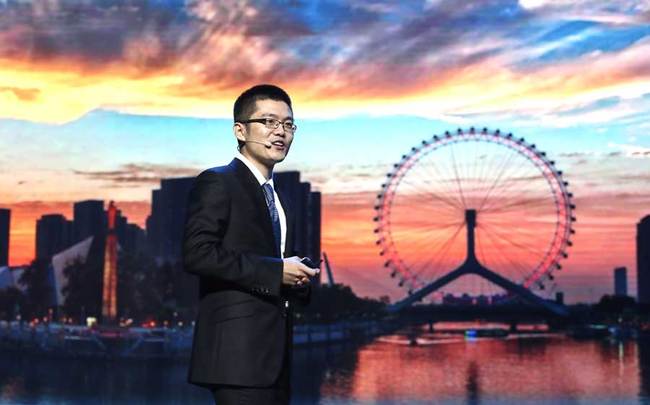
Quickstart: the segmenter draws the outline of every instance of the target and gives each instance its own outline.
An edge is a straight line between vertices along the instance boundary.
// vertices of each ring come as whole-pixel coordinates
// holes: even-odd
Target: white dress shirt
[[[286,231],[287,233],[286,215],[274,187],[273,176],[272,172],[269,180],[267,180],[251,161],[242,154],[238,152],[235,157],[244,163],[254,175],[262,188],[265,183],[270,183],[273,190],[275,204],[278,212],[281,232],[281,249],[282,257],[285,257]]]

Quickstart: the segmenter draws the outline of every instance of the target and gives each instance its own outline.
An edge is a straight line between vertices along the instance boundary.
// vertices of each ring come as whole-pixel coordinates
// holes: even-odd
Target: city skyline
[[[71,219],[73,202],[88,199],[112,200],[132,222],[144,228],[150,209],[150,192],[162,178],[193,176],[206,168],[228,163],[236,151],[230,116],[232,103],[241,90],[259,81],[277,82],[293,96],[298,131],[289,157],[276,170],[298,170],[322,196],[322,249],[329,255],[337,280],[350,285],[361,295],[398,297],[403,293],[382,266],[372,231],[373,203],[387,172],[410,148],[433,135],[468,127],[499,129],[525,138],[547,153],[568,180],[577,205],[574,244],[556,279],[568,302],[593,301],[611,291],[613,267],[629,268],[628,291],[636,292],[635,225],[650,212],[650,134],[650,75],[645,55],[650,52],[650,27],[647,3],[637,1],[573,2],[522,1],[470,2],[461,8],[445,1],[407,2],[325,2],[267,7],[258,2],[219,3],[208,1],[158,1],[149,8],[134,6],[126,10],[110,1],[97,5],[86,3],[73,11],[67,2],[28,3],[0,1],[0,62],[0,207],[11,209],[10,265],[24,264],[33,257],[35,222],[43,214],[60,213]],[[68,22],[84,12],[94,17]]]
[[[125,212],[122,217],[123,221],[126,222],[128,217],[129,222],[135,224],[133,225],[146,230],[146,217],[150,214],[151,210],[151,203],[148,202],[143,204],[137,204],[125,205],[128,207],[132,207],[143,208],[139,205],[144,205],[145,207],[144,211],[145,217],[135,222],[128,213],[128,208],[126,213],[123,207],[118,203],[121,212]],[[385,293],[388,291],[378,291],[377,294],[388,295],[392,298],[398,298],[402,296],[400,293],[404,290],[397,289],[392,295]],[[100,202],[100,200],[88,200],[84,201],[70,202],[69,210],[72,214],[74,206],[82,203],[95,202]],[[342,277],[345,283],[346,282],[345,278],[346,274],[338,271],[338,267],[334,269],[337,280],[338,282]],[[631,274],[631,279],[636,279],[637,272],[636,271],[636,267],[635,265],[634,270]],[[59,212],[49,214],[62,215],[67,219],[67,217],[73,218],[73,215],[66,215]],[[27,264],[32,259],[29,259],[24,262],[20,263],[10,263],[10,265]],[[555,273],[558,278],[562,278],[566,272],[566,270],[558,274],[557,272]],[[609,294],[612,292],[607,290],[609,289],[607,287],[603,287],[604,294]],[[559,291],[566,293],[566,288],[565,290],[560,282]],[[631,295],[635,296],[635,288],[630,287]],[[108,202],[103,203],[107,208]],[[174,179],[165,179],[167,182]],[[134,212],[138,212],[137,209],[131,211]],[[139,221],[142,221],[143,225],[140,225]],[[359,287],[360,284],[358,284],[354,287]],[[10,258],[11,256],[11,246],[10,248]],[[607,281],[611,284],[611,279]],[[614,260],[612,261],[615,263],[618,261]],[[181,178],[182,181],[186,178]],[[611,276],[607,275],[608,279]],[[73,221],[67,220],[71,223]],[[33,247],[35,249],[35,243]],[[34,228],[36,225],[34,223]],[[32,253],[32,258],[34,256]],[[11,243],[11,236],[10,241]]]

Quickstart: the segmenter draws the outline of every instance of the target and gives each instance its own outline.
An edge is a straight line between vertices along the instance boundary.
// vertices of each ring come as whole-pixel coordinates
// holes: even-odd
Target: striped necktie
[[[264,193],[272,224],[273,232],[275,241],[275,245],[278,251],[281,255],[281,232],[279,216],[275,203],[273,188],[269,183],[265,183],[263,186]]]

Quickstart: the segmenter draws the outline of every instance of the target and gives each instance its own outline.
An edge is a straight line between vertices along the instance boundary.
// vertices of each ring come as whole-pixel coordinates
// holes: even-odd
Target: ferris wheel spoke
[[[516,250],[511,252],[511,256],[520,256],[527,253],[531,255],[530,257],[539,262],[539,258],[543,256],[543,252],[535,248],[535,245],[530,243],[530,238],[528,238],[528,243],[516,242],[509,238],[505,238],[504,236],[492,230],[486,234],[486,237],[490,237],[493,236],[499,240],[499,246],[509,246],[515,249],[519,249],[519,251]],[[524,240],[523,236],[521,239]]]
[[[441,246],[433,256],[428,261],[421,265],[415,273],[417,276],[421,275],[423,271],[429,268],[434,270],[434,274],[438,274],[435,270],[441,268],[440,262],[445,256],[463,228],[462,226],[459,226],[448,240],[444,243]],[[450,271],[453,269],[448,269],[446,270]]]
[[[496,153],[488,154],[488,155],[482,165],[479,166],[478,172],[476,177],[477,179],[477,186],[476,193],[477,197],[479,197],[486,194],[492,184],[488,185],[488,180],[495,180],[492,172],[495,167],[499,164],[503,165],[505,161],[501,154]]]
[[[460,195],[463,206],[463,208],[467,209],[467,205],[465,199],[458,171],[453,145],[453,143],[450,147],[451,154],[453,167],[455,178],[454,178],[458,188],[458,191]]]
[[[394,245],[396,250],[404,252],[414,253],[418,253],[430,250],[432,246],[435,246],[442,242],[446,240],[447,236],[435,235],[429,236],[422,234],[415,238],[394,240]]]
[[[490,168],[495,166],[498,161],[502,161],[504,160],[499,158],[502,157],[497,153],[493,153],[485,158],[486,160],[485,164],[481,165],[478,171],[477,178],[478,179],[477,183],[479,186],[477,192],[477,196],[485,193],[490,186],[480,187],[482,185],[487,184],[490,174]]]
[[[515,269],[523,279],[527,274],[523,268],[523,266],[512,265],[513,263],[506,260],[502,254],[496,254],[491,256],[489,260],[487,259],[483,250],[483,247],[485,243],[484,239],[488,239],[493,247],[492,250],[497,250],[497,244],[492,241],[492,237],[489,235],[483,235],[485,236],[477,239],[477,243],[481,256],[481,262],[489,267],[491,271],[496,271],[501,273],[508,272],[508,274],[503,274],[511,278],[513,277],[509,273],[509,269]],[[494,261],[494,267],[492,264]]]
[[[508,274],[509,278],[513,278],[520,277],[522,280],[530,274],[530,270],[529,266],[516,262],[512,259],[506,256],[499,256],[499,262],[501,263],[502,273],[505,272]]]
[[[442,240],[442,241],[446,240],[448,236],[448,232],[443,232],[439,229],[435,230],[425,231],[424,232],[420,231],[414,234],[391,235],[391,241],[398,249],[407,251],[416,252],[420,249],[424,249],[428,246],[435,245],[438,241]]]
[[[463,209],[462,202],[458,200],[451,198],[444,197],[444,194],[448,194],[448,190],[440,189],[441,190],[436,189],[432,190],[415,184],[405,179],[402,179],[401,183],[405,183],[411,187],[418,192],[423,192],[424,195],[429,196],[433,199],[445,203],[450,206],[457,209]]]
[[[501,213],[505,212],[510,211],[515,208],[524,208],[528,210],[532,208],[542,208],[546,207],[551,208],[555,211],[555,203],[547,198],[521,197],[521,199],[514,201],[506,202],[498,207],[491,208],[486,208],[481,212],[488,213]]]
[[[547,231],[547,233],[552,231],[551,227],[546,224],[542,224],[530,229],[526,229],[518,228],[516,232],[513,232],[514,238],[528,240],[534,243],[540,244],[542,242],[549,243],[549,241],[539,235],[541,231]],[[488,230],[496,228],[506,228],[511,227],[511,223],[486,223],[484,222],[477,228],[481,230],[487,229]]]
[[[432,201],[437,201],[441,202],[447,206],[450,207],[456,211],[463,209],[455,201],[444,197],[444,196],[434,194],[430,192],[425,191],[415,199],[423,202],[422,207],[431,208],[436,207],[429,203]],[[409,202],[404,199],[400,199],[400,205],[410,206]]]
[[[486,193],[478,208],[479,212],[483,207],[483,206],[496,186],[500,181],[512,159],[514,155],[513,154],[509,154],[507,159],[503,160],[499,168],[498,173],[495,177],[494,180],[489,188]]]
[[[499,197],[512,187],[522,182],[524,183],[523,187],[527,187],[532,182],[519,179],[524,179],[528,176],[521,174],[522,169],[521,168],[525,161],[519,161],[523,158],[517,153],[512,150],[508,157],[508,164],[502,167],[503,169],[481,203],[479,210],[483,210],[486,205],[493,199]]]
[[[509,268],[513,269],[518,272],[522,279],[526,278],[530,273],[530,269],[527,269],[527,266],[522,264],[517,263],[510,258],[506,255],[501,254],[493,255],[493,260],[503,264],[499,267],[501,267],[502,271]],[[495,248],[499,246],[499,245],[491,235],[484,233],[484,237],[490,240]],[[499,248],[497,250],[501,251],[503,249]]]
[[[510,164],[499,181],[495,184],[494,188],[481,205],[481,210],[492,200],[505,194],[514,187],[517,186],[522,193],[527,193],[526,189],[531,186],[537,186],[535,181],[531,179],[540,179],[541,173],[530,172],[532,170],[521,169],[526,166],[528,159],[513,151],[512,151],[510,155],[515,161]]]
[[[482,207],[480,211],[488,211],[497,208],[505,206],[514,201],[531,198],[531,194],[537,194],[536,188],[531,189],[531,184],[522,186],[518,191],[513,193],[509,188],[505,188],[497,193],[491,194],[494,196],[499,194],[499,198],[492,198],[488,199]],[[533,183],[532,186],[538,188],[539,186]]]
[[[440,168],[437,163],[429,160],[419,160],[415,168],[410,169],[418,173],[417,179],[422,179],[422,182],[427,183],[428,190],[445,194],[449,194],[449,190],[447,181],[443,181],[451,176],[445,172],[444,167]]]
[[[489,200],[483,206],[483,211],[510,206],[514,202],[525,200],[541,199],[548,201],[553,201],[547,194],[543,197],[541,197],[539,192],[540,188],[548,188],[548,184],[546,181],[542,182],[536,182],[522,178],[523,179],[511,182],[507,187],[503,187],[499,192],[500,198]],[[521,186],[516,191],[512,190],[513,184]]]
[[[467,173],[466,177],[470,183],[474,181],[478,164],[478,142],[467,142],[469,149],[471,144],[471,151],[472,159],[468,162],[466,174]]]
[[[511,163],[509,162],[513,159],[513,155],[508,155],[500,157],[502,158],[492,165],[486,168],[485,173],[485,183],[484,181],[485,186],[479,189],[477,193],[481,196],[480,200],[480,204],[477,205],[477,211],[480,211],[486,203],[491,200],[492,196],[496,195],[495,190],[499,184],[501,179],[505,174]],[[487,184],[489,179],[493,179],[491,183]]]
[[[437,246],[445,246],[451,240],[453,240],[455,234],[459,233],[458,229],[462,229],[462,224],[455,225],[455,230],[451,236],[449,236],[449,233],[441,234],[439,232],[432,238],[430,237],[416,241],[409,241],[407,247],[401,250],[415,253],[424,252],[424,251],[428,252],[432,250],[431,247],[434,247],[433,251],[438,251],[442,249]]]
[[[523,244],[512,240],[494,229],[490,229],[486,227],[482,227],[482,229],[492,234],[503,241],[508,243],[516,247],[538,256],[540,255],[540,252],[534,249],[529,246]]]
[[[394,226],[391,230],[391,235],[395,236],[396,235],[411,235],[415,233],[418,233],[423,230],[429,230],[433,232],[438,231],[438,232],[444,230],[458,226],[460,224],[459,220],[454,222],[444,223],[434,223],[423,225],[412,226],[408,226],[408,229],[404,224],[397,222],[393,222]]]
[[[434,238],[419,238],[416,240],[400,241],[395,243],[395,250],[404,253],[409,253],[409,255],[415,255],[434,250],[440,250],[436,246],[444,245],[448,240],[449,236],[442,236],[438,235]]]
[[[484,230],[495,233],[495,234],[504,235],[504,234],[497,231],[497,229],[509,228],[508,235],[512,235],[513,238],[521,239],[527,241],[531,241],[538,244],[543,240],[539,235],[539,228],[529,228],[529,229],[519,226],[513,227],[511,223],[495,224],[483,221],[478,227],[479,229]]]
[[[410,182],[411,181],[402,180],[401,183],[407,185],[413,189],[420,198],[426,201],[428,199],[442,202],[453,208],[458,209],[462,209],[461,205],[453,199],[444,197],[444,195],[435,192],[435,190],[429,190],[425,187],[416,185]]]
[[[394,237],[391,242],[393,247],[394,245],[397,250],[416,253],[422,250],[428,250],[433,246],[435,246],[448,237],[448,232],[437,232],[428,235],[424,233],[418,233],[417,235],[406,237]]]
[[[432,268],[436,269],[440,267],[440,263],[443,259],[448,250],[449,250],[456,240],[461,228],[463,227],[459,227],[451,236],[441,240],[435,244],[437,250],[429,250],[428,260],[417,270],[417,274],[421,273],[424,267],[427,263],[431,264],[435,264]],[[413,264],[415,265],[415,261]]]
[[[482,209],[483,211],[491,209],[497,206],[502,206],[508,203],[509,201],[516,200],[523,197],[528,197],[531,193],[539,188],[541,184],[539,185],[534,181],[529,180],[524,177],[520,177],[515,181],[510,182],[510,186],[504,188],[500,190],[502,196],[509,192],[513,184],[523,184],[517,192],[496,202],[488,204],[484,204]],[[548,187],[548,184],[545,180],[544,186]],[[532,190],[531,187],[535,187]]]
[[[448,165],[441,164],[443,162],[438,162],[442,168],[439,168],[438,164],[434,160],[429,159],[426,163],[421,164],[422,168],[433,178],[438,179],[438,184],[453,185],[455,184],[457,176],[454,175],[453,168],[448,167]],[[464,209],[463,201],[458,194],[454,200],[458,202],[457,206],[461,209]],[[447,188],[442,189],[441,191],[447,194],[451,194],[452,189],[449,189],[447,185]],[[449,144],[450,148],[451,148],[453,144]]]
[[[423,221],[415,222],[409,218],[405,218],[403,221],[399,219],[395,219],[391,220],[391,227],[393,232],[407,233],[424,229],[429,230],[441,229],[445,229],[452,226],[456,226],[464,222],[459,220],[440,222],[442,221],[433,221],[421,222]]]
[[[405,212],[400,212],[399,216],[393,217],[389,220],[392,227],[398,230],[405,230],[416,229],[420,227],[427,228],[434,228],[447,227],[455,224],[459,224],[465,222],[457,215],[432,215],[428,212],[425,213],[428,215],[417,215],[422,213],[415,212],[408,216],[409,212],[403,211]],[[411,210],[414,211],[413,207]]]

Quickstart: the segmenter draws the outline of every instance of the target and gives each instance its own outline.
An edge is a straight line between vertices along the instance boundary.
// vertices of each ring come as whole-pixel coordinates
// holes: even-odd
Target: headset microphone
[[[273,145],[269,142],[265,142],[253,140],[247,140],[244,142],[249,143],[256,143],[264,145],[267,148],[271,148],[272,146]]]

